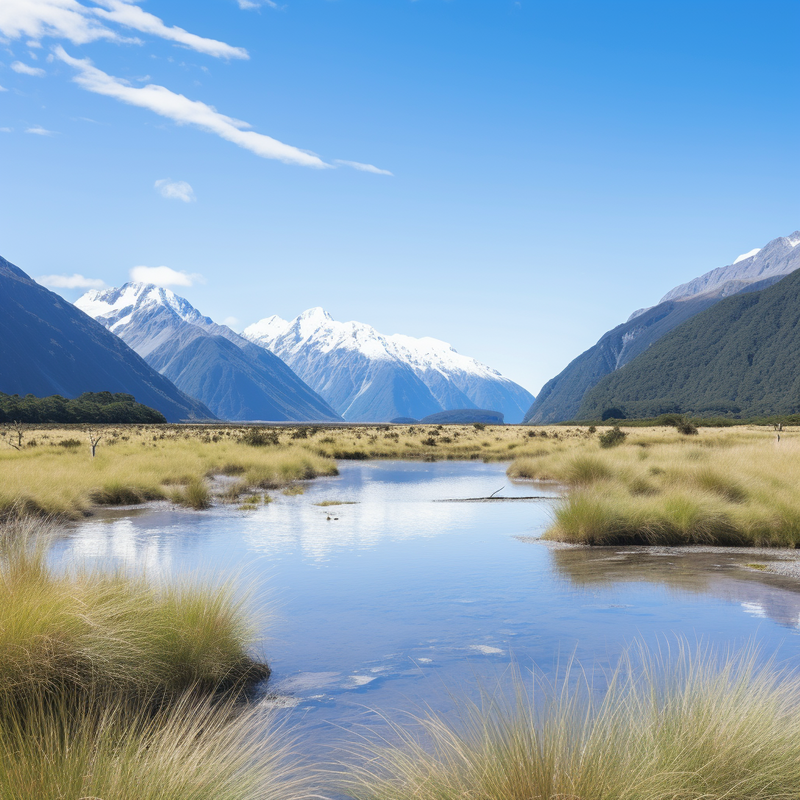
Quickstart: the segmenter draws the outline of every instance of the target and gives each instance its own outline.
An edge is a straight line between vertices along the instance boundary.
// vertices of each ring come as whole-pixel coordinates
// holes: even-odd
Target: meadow
[[[509,461],[510,479],[555,482],[568,488],[545,538],[590,545],[626,544],[768,546],[795,547],[800,543],[800,498],[794,489],[800,480],[800,440],[797,427],[776,432],[769,426],[713,427],[682,431],[676,426],[613,428],[577,426],[394,426],[386,425],[265,427],[264,426],[87,426],[28,426],[21,447],[14,448],[7,428],[0,437],[0,516],[29,513],[73,518],[104,505],[129,505],[162,499],[201,510],[215,503],[269,501],[268,490],[299,491],[298,482],[338,474],[337,461],[377,459]],[[90,453],[89,435],[101,436],[94,459]]]

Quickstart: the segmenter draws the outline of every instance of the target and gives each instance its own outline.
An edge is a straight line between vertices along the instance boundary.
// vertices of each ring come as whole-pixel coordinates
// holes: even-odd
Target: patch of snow
[[[746,253],[739,255],[733,263],[734,265],[754,256],[760,252],[761,248],[755,248],[750,251]]]

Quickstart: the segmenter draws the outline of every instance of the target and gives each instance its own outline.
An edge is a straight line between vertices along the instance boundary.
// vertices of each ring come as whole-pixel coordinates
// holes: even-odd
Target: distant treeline
[[[16,422],[25,423],[145,423],[150,424],[165,423],[166,419],[161,413],[147,406],[136,402],[131,394],[105,392],[85,393],[74,399],[68,399],[58,395],[39,398],[29,394],[25,396],[0,394],[0,423]]]
[[[774,425],[796,426],[800,425],[800,414],[776,415],[741,418],[729,417],[708,417],[673,413],[663,414],[657,417],[639,418],[627,418],[620,410],[614,409],[618,413],[606,416],[601,420],[574,420],[570,422],[555,423],[559,426],[583,425],[608,426],[620,425],[624,427],[678,427],[687,422],[699,427],[730,427],[746,425],[775,426]]]

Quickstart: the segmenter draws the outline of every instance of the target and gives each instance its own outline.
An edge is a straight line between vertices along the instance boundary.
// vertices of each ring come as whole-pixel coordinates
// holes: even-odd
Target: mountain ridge
[[[670,331],[727,297],[767,288],[800,267],[800,230],[786,237],[779,237],[736,260],[733,264],[713,270],[668,292],[657,305],[635,311],[627,321],[605,333],[597,342],[570,362],[565,369],[545,384],[523,419],[525,423],[544,424],[575,419],[584,395],[602,379],[628,363]]]
[[[229,328],[203,315],[186,300],[170,290],[150,284],[131,282],[117,288],[89,291],[76,301],[76,306],[87,312],[133,348],[152,366],[186,392],[199,397],[221,418],[241,421],[341,421],[341,417],[315,392],[309,387],[277,356],[253,344]]]
[[[247,327],[243,333],[248,339],[280,356],[349,421],[387,421],[399,417],[420,418],[448,409],[487,408],[501,412],[511,421],[519,421],[533,398],[531,394],[490,367],[457,352],[450,344],[431,337],[416,338],[402,334],[384,335],[366,323],[337,321],[321,307],[306,310],[291,321],[273,315]]]

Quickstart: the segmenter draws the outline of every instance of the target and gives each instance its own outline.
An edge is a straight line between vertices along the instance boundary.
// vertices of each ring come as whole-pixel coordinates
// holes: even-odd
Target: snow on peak
[[[320,307],[305,310],[290,323],[276,316],[266,318],[245,329],[242,335],[260,346],[273,350],[286,359],[290,352],[297,353],[311,344],[321,352],[328,353],[337,349],[355,351],[370,359],[400,361],[418,371],[435,370],[443,373],[460,372],[494,379],[502,378],[500,373],[470,357],[461,355],[448,343],[431,337],[417,338],[401,334],[384,335],[368,324],[357,322],[338,322]]]
[[[194,323],[205,319],[190,303],[170,290],[147,283],[129,282],[120,287],[101,290],[92,290],[86,293],[75,302],[75,306],[95,319],[102,318],[111,323],[109,329],[116,332],[130,321],[133,313],[149,307],[161,306],[169,309],[185,322]]]
[[[761,248],[755,248],[746,253],[739,255],[733,263],[735,265],[754,256],[761,251]]]

